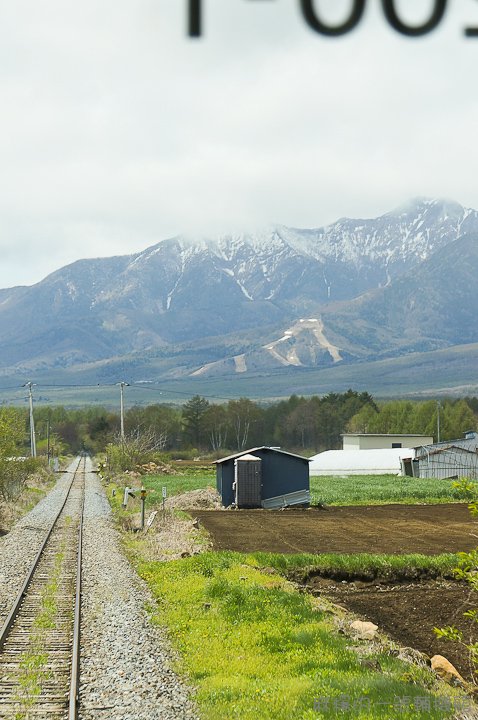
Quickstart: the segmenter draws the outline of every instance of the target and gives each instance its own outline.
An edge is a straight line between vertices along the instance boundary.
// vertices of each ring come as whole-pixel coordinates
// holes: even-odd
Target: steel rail
[[[2,650],[6,641],[9,632],[15,620],[22,602],[25,596],[39,562],[50,537],[61,514],[67,502],[70,492],[81,462],[82,458],[80,457],[76,468],[62,504],[50,527],[30,568],[27,573],[25,580],[0,631],[0,651]]]
[[[78,714],[79,687],[80,665],[80,635],[81,613],[82,566],[83,521],[84,517],[84,505],[85,499],[83,495],[83,499],[81,504],[78,543],[77,572],[76,580],[75,601],[73,632],[72,659],[69,699],[68,720],[77,720]],[[86,466],[84,471],[86,474]]]

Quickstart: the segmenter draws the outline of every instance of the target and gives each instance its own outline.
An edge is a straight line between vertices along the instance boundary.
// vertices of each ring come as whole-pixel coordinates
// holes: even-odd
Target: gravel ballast
[[[0,627],[2,626],[12,603],[21,588],[27,572],[31,566],[45,536],[64,500],[74,472],[78,464],[76,459],[59,478],[53,489],[26,515],[18,521],[8,534],[0,538]]]
[[[98,477],[92,470],[91,460],[87,458],[86,487],[83,544],[83,567],[79,715],[80,720],[194,720],[197,715],[191,691],[171,668],[175,656],[164,631],[151,623],[143,607],[155,603],[147,587],[138,577],[122,552],[119,535],[114,527],[110,507]],[[0,627],[4,621],[45,536],[64,499],[77,465],[76,459],[59,478],[54,488],[6,535],[0,538]]]
[[[143,608],[145,604],[154,602],[145,584],[139,579],[122,553],[117,532],[113,526],[109,504],[96,474],[88,472],[86,478],[83,557],[83,587],[80,683],[80,719],[85,720],[96,718],[111,720],[193,719],[196,715],[190,692],[171,668],[173,654],[164,633],[151,623]],[[87,459],[87,466],[91,471],[91,462]]]

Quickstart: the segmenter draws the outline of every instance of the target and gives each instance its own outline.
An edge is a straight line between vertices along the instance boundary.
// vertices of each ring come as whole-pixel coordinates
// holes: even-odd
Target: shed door
[[[262,471],[262,462],[260,458],[248,459],[239,458],[235,460],[235,499],[236,507],[241,508],[250,508],[261,507]]]

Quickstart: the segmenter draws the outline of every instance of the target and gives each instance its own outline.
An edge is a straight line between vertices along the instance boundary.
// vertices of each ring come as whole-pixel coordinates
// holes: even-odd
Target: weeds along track
[[[71,720],[77,717],[78,674],[79,662],[79,624],[81,581],[81,549],[85,475],[85,459],[79,457],[64,503],[50,528],[0,633],[0,718],[20,720],[47,718],[67,718]]]

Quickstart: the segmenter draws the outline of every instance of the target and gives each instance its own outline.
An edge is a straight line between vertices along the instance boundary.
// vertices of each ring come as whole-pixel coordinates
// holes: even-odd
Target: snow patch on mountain
[[[263,346],[272,356],[284,365],[302,366],[310,363],[303,362],[299,357],[297,345],[303,340],[309,349],[315,340],[319,348],[327,351],[335,364],[343,359],[338,348],[327,339],[325,335],[323,322],[321,318],[313,318],[311,319],[301,319],[292,326],[288,328],[278,340]]]
[[[375,219],[342,219],[325,227],[302,229],[275,224],[256,232],[231,233],[209,238],[178,235],[161,241],[139,253],[122,257],[83,260],[61,269],[30,288],[13,288],[0,292],[0,327],[3,367],[40,362],[75,364],[80,356],[91,362],[124,357],[148,350],[158,367],[174,367],[177,374],[261,372],[284,367],[320,367],[357,359],[439,348],[458,341],[475,342],[474,296],[464,292],[474,288],[476,238],[478,234],[478,212],[452,202],[419,198]],[[444,290],[449,291],[448,267],[454,267],[453,292],[444,303]],[[435,280],[438,276],[445,278],[439,286]]]

